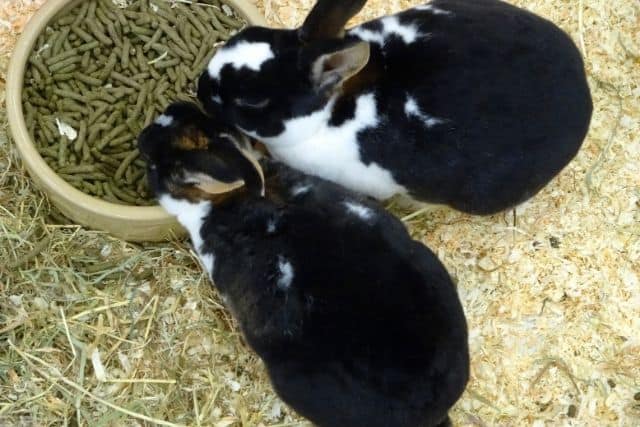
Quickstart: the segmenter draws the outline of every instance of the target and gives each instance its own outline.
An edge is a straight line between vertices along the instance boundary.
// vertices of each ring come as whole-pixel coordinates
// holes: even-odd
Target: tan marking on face
[[[177,139],[176,144],[179,148],[190,151],[195,150],[206,150],[209,144],[209,140],[205,134],[197,130],[193,129],[190,129],[185,132]]]

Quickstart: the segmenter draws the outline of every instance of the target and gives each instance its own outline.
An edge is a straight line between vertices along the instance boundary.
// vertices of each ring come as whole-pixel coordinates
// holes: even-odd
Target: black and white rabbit
[[[227,123],[262,141],[274,157],[299,170],[339,183],[347,188],[381,199],[404,193],[419,201],[446,205],[471,214],[490,214],[510,208],[532,197],[566,166],[579,150],[589,127],[592,103],[581,55],[568,35],[554,24],[534,14],[498,0],[438,0],[343,31],[346,21],[360,10],[367,0],[319,0],[300,29],[290,30],[249,27],[229,40],[214,56],[199,81],[199,98],[207,111],[224,118]]]
[[[231,312],[237,319],[249,345],[263,359],[276,393],[297,412],[323,427],[420,427],[449,425],[448,410],[458,400],[468,382],[469,364],[466,321],[456,290],[445,268],[428,248],[412,239],[401,222],[371,201],[325,180],[303,174],[273,160],[263,159],[264,175],[239,144],[242,136],[224,131],[191,104],[173,104],[158,121],[144,130],[139,139],[140,153],[147,162],[150,185],[162,205],[188,229],[197,253]]]

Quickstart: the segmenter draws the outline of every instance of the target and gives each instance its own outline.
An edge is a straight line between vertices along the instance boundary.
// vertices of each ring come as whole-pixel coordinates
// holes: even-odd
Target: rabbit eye
[[[239,98],[236,98],[234,101],[237,106],[255,109],[260,109],[265,107],[269,105],[270,101],[270,99],[265,99],[257,101],[251,100],[247,100]]]

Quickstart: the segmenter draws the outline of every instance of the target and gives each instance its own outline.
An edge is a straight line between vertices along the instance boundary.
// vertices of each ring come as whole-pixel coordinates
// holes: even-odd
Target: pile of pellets
[[[147,187],[144,162],[140,159],[136,144],[137,134],[173,101],[194,99],[197,79],[219,46],[246,25],[227,4],[216,0],[181,1],[149,0],[119,1],[120,7],[111,0],[82,0],[73,8],[53,20],[38,38],[27,66],[23,96],[23,104],[26,124],[41,156],[62,178],[81,191],[114,203],[133,205],[148,205],[153,203]]]

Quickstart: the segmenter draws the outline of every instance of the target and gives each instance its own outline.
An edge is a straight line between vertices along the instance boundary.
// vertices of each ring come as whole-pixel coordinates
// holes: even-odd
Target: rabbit
[[[368,197],[351,192],[331,182],[302,173],[272,159],[254,160],[241,134],[208,117],[194,104],[171,104],[160,118],[142,131],[138,143],[142,158],[146,161],[149,184],[160,204],[180,221],[189,232],[195,250],[229,310],[237,320],[247,343],[264,363],[275,392],[296,411],[320,427],[421,427],[450,425],[448,411],[461,395],[469,378],[468,334],[463,308],[447,270],[427,247],[411,238],[403,224]]]
[[[365,0],[319,0],[300,28],[291,30],[248,27],[231,38],[212,58],[198,82],[198,97],[207,112],[265,144],[273,157],[301,171],[338,183],[352,190],[383,200],[401,194],[421,202],[446,206],[469,214],[488,215],[507,210],[533,197],[572,160],[580,148],[588,130],[592,112],[592,102],[582,58],[571,38],[554,24],[534,14],[498,0],[437,0],[393,15],[374,20],[344,31],[345,23],[363,7]]]

